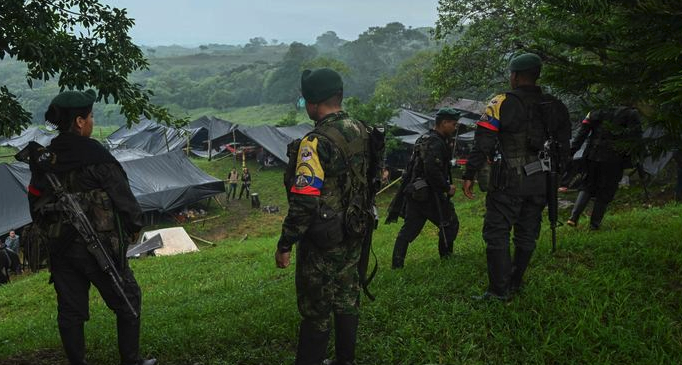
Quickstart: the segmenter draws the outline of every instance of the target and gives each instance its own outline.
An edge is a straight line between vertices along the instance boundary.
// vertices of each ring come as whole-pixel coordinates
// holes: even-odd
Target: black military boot
[[[310,321],[303,319],[300,326],[297,351],[295,365],[318,365],[322,364],[325,356],[329,339],[329,331],[320,331],[314,328],[314,327]]]
[[[523,285],[523,276],[530,262],[533,252],[533,251],[524,250],[516,247],[514,256],[514,260],[511,272],[510,289],[510,293],[513,294],[519,293]]]
[[[117,317],[117,328],[119,352],[122,365],[155,365],[158,361],[155,359],[141,359],[139,353],[139,344],[140,324],[139,319],[135,319],[127,317]]]
[[[64,349],[70,365],[87,365],[85,358],[85,347],[84,326],[82,323],[71,326],[59,326],[60,335]]]
[[[487,250],[487,262],[489,278],[489,289],[480,296],[473,296],[472,299],[481,301],[495,299],[502,301],[507,301],[510,299],[509,292],[509,285],[511,270],[511,259],[508,248],[500,250]]]
[[[403,268],[404,262],[408,247],[409,243],[400,237],[398,237],[395,242],[393,253],[392,262],[392,269],[398,269]]]
[[[579,218],[582,213],[586,207],[590,200],[590,194],[586,191],[580,191],[577,197],[576,201],[572,210],[571,216],[567,222],[567,225],[575,227],[578,223]]]
[[[595,230],[599,229],[603,218],[607,209],[608,203],[601,201],[597,199],[594,204],[592,213],[590,221],[590,229]]]

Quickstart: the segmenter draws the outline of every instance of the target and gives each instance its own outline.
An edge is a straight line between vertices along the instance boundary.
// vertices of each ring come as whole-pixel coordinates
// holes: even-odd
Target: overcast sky
[[[437,18],[437,0],[337,0],[333,1],[315,0],[131,0],[102,0],[102,2],[118,8],[127,8],[129,17],[135,18],[136,23],[130,34],[136,44],[155,46],[176,44],[194,46],[207,43],[244,44],[251,38],[261,36],[270,41],[274,39],[288,43],[295,41],[312,44],[317,36],[329,30],[335,31],[341,39],[353,40],[370,26],[382,26],[390,22],[398,21],[409,27],[433,26]]]

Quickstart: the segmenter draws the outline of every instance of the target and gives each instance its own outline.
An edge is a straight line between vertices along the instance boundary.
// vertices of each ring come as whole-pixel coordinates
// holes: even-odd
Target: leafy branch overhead
[[[0,59],[10,58],[27,64],[26,82],[31,88],[34,80],[45,81],[56,78],[60,89],[78,89],[95,88],[98,92],[98,101],[113,102],[121,105],[121,112],[130,124],[138,122],[141,116],[170,124],[180,124],[185,121],[174,119],[165,108],[158,107],[150,102],[152,91],[144,89],[141,85],[128,81],[128,75],[133,71],[147,69],[148,64],[141,50],[133,43],[127,33],[135,22],[127,16],[126,11],[103,5],[94,0],[2,0],[0,7]],[[31,121],[31,115],[20,105],[19,98],[3,85],[0,89],[0,135],[10,135],[18,132]]]

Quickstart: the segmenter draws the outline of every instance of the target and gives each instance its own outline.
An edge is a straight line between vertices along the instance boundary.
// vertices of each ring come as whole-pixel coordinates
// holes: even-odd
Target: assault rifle
[[[553,101],[541,102],[540,107],[548,138],[544,145],[544,149],[540,153],[540,159],[543,165],[543,171],[547,171],[547,182],[546,186],[547,192],[548,217],[552,234],[552,253],[556,252],[556,242],[557,244],[556,230],[558,222],[558,193],[560,174],[563,170],[563,163],[560,152],[561,147],[557,136],[558,128],[556,124],[556,109]]]
[[[102,271],[109,275],[117,292],[125,302],[130,311],[136,319],[139,315],[127,297],[122,287],[123,280],[107,250],[99,238],[97,233],[78,202],[75,194],[66,191],[54,173],[43,171],[54,192],[57,199],[55,206],[66,215],[69,222],[78,232],[86,243],[86,247],[89,253],[94,256]],[[42,146],[35,142],[30,142],[28,146],[14,156],[17,160],[25,162],[33,162],[30,156],[35,154]],[[43,156],[37,157],[39,163]]]

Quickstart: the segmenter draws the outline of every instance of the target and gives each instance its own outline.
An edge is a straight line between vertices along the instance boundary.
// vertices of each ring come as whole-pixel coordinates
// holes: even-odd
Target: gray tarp
[[[313,129],[313,125],[308,123],[301,123],[295,126],[281,127],[276,127],[279,131],[293,139],[301,138]]]
[[[416,142],[416,140],[422,135],[418,134],[414,134],[410,135],[402,136],[395,137],[402,142],[413,146]],[[464,133],[457,136],[458,143],[462,142],[463,143],[471,143],[474,139],[474,135],[475,131],[469,131],[471,132]]]
[[[46,131],[35,126],[25,128],[19,135],[4,139],[0,139],[0,146],[12,147],[16,148],[20,150],[24,148],[29,142],[34,141],[44,146],[48,145],[53,138],[58,135],[55,133]]]
[[[195,166],[179,151],[166,154],[121,162],[129,180],[132,191],[144,212],[154,211],[165,212],[205,199],[224,192],[224,182],[207,174]],[[27,189],[30,179],[30,172],[27,165],[22,163],[14,163],[10,164],[2,163],[0,167],[0,234],[4,234],[10,230],[19,228],[31,222],[27,198]]]
[[[230,122],[211,116],[204,116],[188,124],[190,129],[198,130],[191,140],[192,146],[196,143],[202,144],[209,140],[215,140],[230,135],[238,126]]]
[[[111,149],[116,149],[120,148],[141,150],[153,155],[161,154],[181,149],[186,146],[188,137],[190,138],[198,131],[194,129],[179,129],[168,127],[147,119],[143,119],[137,124],[132,125],[129,130],[125,125],[113,132],[104,142]]]
[[[427,115],[406,109],[401,108],[396,116],[389,120],[388,124],[396,127],[408,133],[422,134],[428,131],[433,124],[435,119]]]
[[[289,162],[286,153],[287,145],[294,139],[281,131],[276,127],[268,125],[260,125],[262,126],[250,127],[239,127],[238,131],[265,149],[278,159],[285,163]]]

